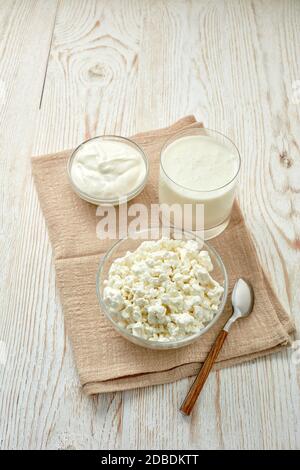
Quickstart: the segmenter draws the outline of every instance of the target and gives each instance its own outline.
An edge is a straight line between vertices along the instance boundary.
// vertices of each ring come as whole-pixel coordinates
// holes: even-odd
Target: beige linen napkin
[[[178,350],[154,351],[131,344],[116,332],[100,310],[95,290],[96,274],[100,258],[112,242],[98,240],[96,236],[96,226],[100,219],[96,215],[96,207],[80,199],[70,187],[67,176],[66,165],[71,149],[59,153],[32,158],[32,168],[41,206],[46,220],[54,252],[57,280],[64,312],[66,327],[71,340],[81,383],[87,394],[129,389],[170,382],[195,374],[206,356],[217,334],[230,313],[229,302],[223,315],[210,331],[193,344]],[[219,368],[242,362],[274,352],[289,344],[294,325],[274,294],[259,264],[254,247],[237,204],[235,206],[230,224],[224,233],[210,242],[221,254],[228,272],[231,289],[237,277],[245,277],[253,283],[255,294],[255,307],[252,315],[234,325],[219,357],[215,367]],[[182,129],[191,126],[202,126],[189,115],[167,128],[139,134],[132,138],[146,151],[150,161],[150,172],[148,184],[142,193],[132,202],[142,202],[146,204],[157,202],[157,186],[159,166],[159,150],[167,138]]]

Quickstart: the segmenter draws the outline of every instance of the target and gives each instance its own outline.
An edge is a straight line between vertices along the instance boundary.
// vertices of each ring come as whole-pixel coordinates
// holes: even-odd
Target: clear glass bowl
[[[137,196],[144,188],[147,182],[149,171],[149,164],[148,159],[146,155],[142,149],[133,141],[127,138],[121,136],[113,135],[105,135],[99,136],[87,140],[83,142],[73,151],[68,160],[67,167],[68,178],[73,189],[81,198],[93,204],[98,205],[102,205],[109,206],[116,205],[127,202]],[[96,198],[82,191],[75,183],[72,177],[72,165],[75,157],[79,149],[81,149],[84,145],[93,140],[108,140],[121,142],[133,148],[139,152],[144,162],[145,166],[145,175],[143,181],[135,188],[130,192],[122,196],[122,198]]]
[[[214,268],[212,272],[212,277],[224,287],[224,292],[217,312],[213,320],[195,334],[173,341],[164,342],[156,341],[151,341],[138,337],[134,336],[127,330],[119,326],[112,317],[107,307],[103,298],[104,280],[108,279],[108,275],[110,267],[116,258],[123,257],[127,251],[135,251],[144,240],[158,240],[155,233],[155,238],[151,236],[153,229],[142,230],[133,236],[129,236],[116,242],[101,260],[97,274],[96,289],[99,302],[102,311],[118,332],[125,338],[134,343],[143,347],[160,350],[179,348],[192,343],[209,330],[215,323],[221,315],[224,309],[228,293],[228,278],[226,270],[221,258],[214,248],[210,246],[193,233],[172,227],[162,227],[160,230],[160,236],[168,236],[168,238],[182,239],[187,241],[192,240],[198,241],[202,249],[208,251],[212,261]]]

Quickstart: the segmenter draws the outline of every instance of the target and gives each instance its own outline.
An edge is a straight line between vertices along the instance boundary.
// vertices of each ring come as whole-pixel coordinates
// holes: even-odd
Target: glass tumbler
[[[207,240],[215,237],[225,230],[230,220],[230,216],[233,205],[238,176],[241,164],[240,154],[235,144],[227,137],[217,131],[203,128],[190,128],[179,133],[167,140],[161,151],[160,158],[159,199],[161,207],[161,217],[163,223],[178,226],[182,228],[200,233]],[[193,179],[193,184],[182,184],[180,172],[186,172],[185,168],[190,164],[190,173],[192,173],[192,162],[188,160],[194,150],[190,140],[197,136],[197,141],[202,146],[202,151],[208,141],[217,149],[216,154],[212,156],[208,153],[201,161],[209,165],[211,157],[211,167],[212,177],[216,171],[216,178],[212,178],[208,181]],[[172,157],[172,165],[179,165],[175,180],[173,168],[168,165],[167,159]],[[227,162],[221,158],[227,158],[230,153],[230,172],[225,173]],[[171,153],[179,142],[181,151],[176,150],[176,155]],[[195,147],[195,152],[199,151]],[[198,160],[194,159],[194,164]],[[199,167],[197,170],[199,175]]]

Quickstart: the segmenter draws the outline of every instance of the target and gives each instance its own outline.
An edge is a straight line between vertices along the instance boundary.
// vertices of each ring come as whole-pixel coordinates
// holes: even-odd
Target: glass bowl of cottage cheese
[[[96,289],[101,309],[117,331],[128,340],[141,346],[153,349],[169,349],[183,347],[195,341],[207,331],[218,319],[222,313],[226,302],[228,291],[228,279],[225,267],[219,254],[214,249],[193,233],[174,228],[165,227],[153,235],[153,229],[143,230],[116,242],[102,259],[98,271]]]

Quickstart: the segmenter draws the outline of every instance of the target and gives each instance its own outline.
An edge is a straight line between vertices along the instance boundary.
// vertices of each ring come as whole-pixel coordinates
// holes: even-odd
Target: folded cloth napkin
[[[130,343],[115,331],[100,309],[96,295],[96,274],[100,259],[112,242],[100,240],[96,235],[96,226],[99,219],[96,214],[96,207],[80,199],[73,191],[68,181],[66,165],[71,149],[58,153],[32,158],[33,173],[40,202],[47,224],[54,253],[57,281],[64,313],[67,331],[71,340],[82,387],[87,395],[171,382],[197,373],[219,331],[230,314],[230,298],[224,313],[212,329],[191,345],[177,350],[159,351],[145,349]],[[294,329],[293,321],[281,306],[259,264],[253,243],[250,237],[240,210],[236,202],[229,226],[221,235],[210,242],[220,253],[228,272],[230,290],[238,277],[244,277],[252,282],[255,294],[255,305],[253,313],[233,326],[214,367],[221,368],[275,352],[288,345]],[[157,188],[159,168],[159,152],[166,139],[184,128],[202,126],[193,116],[188,116],[167,128],[138,134],[132,138],[146,151],[150,161],[149,180],[144,190],[133,202],[149,204],[157,201]]]

